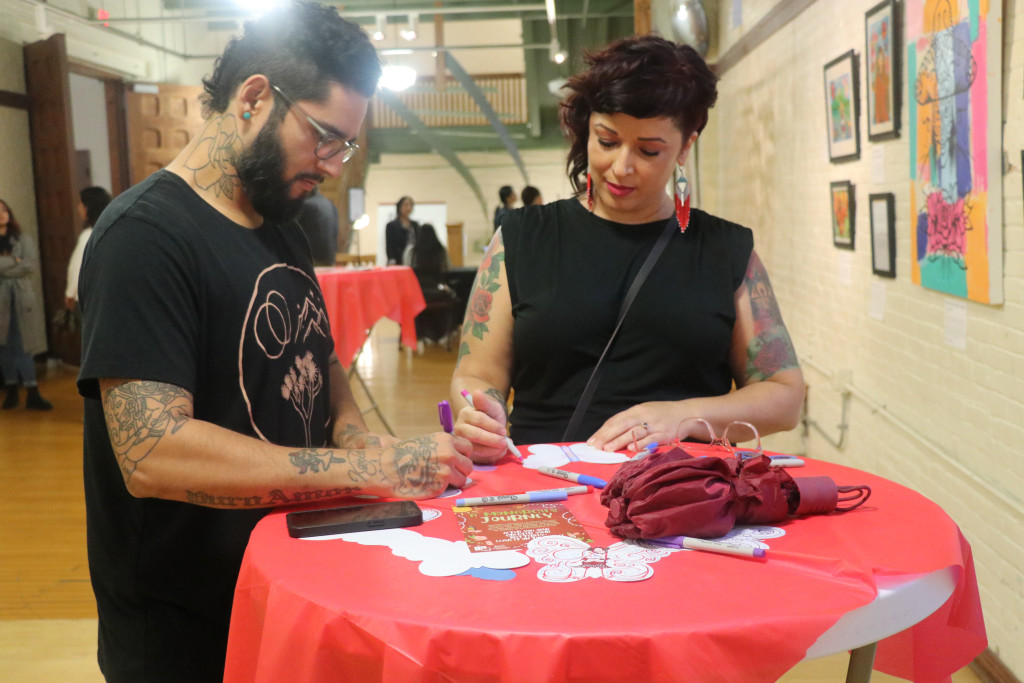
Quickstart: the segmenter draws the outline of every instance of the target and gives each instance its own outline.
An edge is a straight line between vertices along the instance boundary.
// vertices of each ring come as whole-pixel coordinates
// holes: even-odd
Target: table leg
[[[371,412],[375,412],[383,424],[387,431],[392,436],[396,436],[386,419],[379,405],[365,382],[357,370],[355,362],[354,361],[349,371],[349,380],[354,376],[359,382],[370,403],[370,407],[360,410],[363,415]]]
[[[851,649],[846,680],[846,683],[869,683],[871,676],[877,643],[872,643],[852,650]]]

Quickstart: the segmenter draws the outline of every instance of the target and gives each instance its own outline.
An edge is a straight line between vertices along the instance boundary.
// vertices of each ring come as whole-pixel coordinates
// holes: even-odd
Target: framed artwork
[[[830,192],[833,242],[836,247],[854,250],[855,216],[854,188],[850,181],[837,181],[830,184]]]
[[[897,0],[884,0],[866,13],[865,18],[866,63],[865,76],[867,83],[866,114],[868,139],[874,141],[899,137],[901,93],[900,25]]]
[[[871,226],[872,269],[873,273],[880,276],[892,278],[896,278],[895,261],[895,218],[894,193],[878,193],[869,195],[869,207]]]
[[[860,158],[859,115],[859,103],[858,60],[854,51],[850,51],[826,64],[824,68],[824,80],[829,160],[833,162],[851,160]]]
[[[1003,3],[965,1],[936,3],[932,0],[901,0],[907,97],[906,106],[910,192],[908,201],[910,281],[935,291],[981,303],[1000,304],[1004,299],[1004,279],[1002,134],[1003,42]]]

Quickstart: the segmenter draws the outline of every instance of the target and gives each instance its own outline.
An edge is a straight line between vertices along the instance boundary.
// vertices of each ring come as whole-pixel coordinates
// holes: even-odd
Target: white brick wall
[[[864,14],[877,0],[823,1],[816,2],[724,75],[719,101],[699,148],[703,208],[753,228],[757,250],[767,266],[799,355],[814,362],[804,366],[810,390],[810,416],[835,439],[842,401],[826,374],[849,370],[856,390],[848,411],[849,435],[839,451],[812,429],[802,445],[809,455],[862,468],[913,488],[945,508],[972,544],[991,647],[1018,677],[1024,677],[1024,532],[1024,285],[1024,210],[1020,152],[1024,145],[1024,59],[1021,47],[1024,36],[1015,2],[1004,3],[1003,149],[1010,166],[1003,179],[1005,303],[997,307],[967,302],[967,343],[963,352],[943,340],[947,297],[912,284],[910,277],[909,179],[906,104],[902,109],[901,138],[877,143],[867,141],[864,107]],[[824,64],[851,48],[859,55],[861,89],[861,160],[839,164],[828,163],[822,73]],[[889,191],[896,195],[897,275],[895,282],[872,276],[868,194]],[[828,182],[847,179],[854,183],[857,207],[855,252],[851,253],[832,247]],[[872,286],[885,287],[886,305],[882,322],[869,317]],[[884,178],[872,178],[872,154],[881,154]],[[791,434],[786,440],[770,439],[771,446],[802,447]],[[735,42],[728,12],[722,12],[722,30]],[[908,432],[919,435],[942,451],[938,454]],[[906,425],[906,430],[885,417],[886,411]],[[849,265],[849,282],[843,282],[843,266]]]

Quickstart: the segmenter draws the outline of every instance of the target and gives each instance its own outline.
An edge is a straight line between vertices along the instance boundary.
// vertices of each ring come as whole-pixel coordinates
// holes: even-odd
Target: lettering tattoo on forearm
[[[193,504],[222,508],[255,508],[302,503],[335,498],[360,493],[360,489],[356,487],[337,488],[294,492],[290,494],[286,493],[280,489],[273,489],[266,495],[240,496],[232,496],[214,495],[204,491],[198,491],[186,490],[186,501]]]
[[[179,387],[165,383],[150,381],[134,381],[121,384],[108,390],[103,397],[103,405],[109,437],[122,474],[127,482],[142,461],[168,432],[175,433],[191,418],[192,398],[190,393]]]
[[[348,451],[349,464],[348,475],[353,482],[364,482],[373,477],[378,477],[383,481],[388,481],[389,479],[385,473],[379,461],[379,456],[375,459],[369,458],[365,452],[361,450]]]
[[[748,289],[754,323],[754,335],[747,349],[746,375],[749,381],[761,381],[780,371],[798,367],[795,350],[785,325],[766,271],[755,251],[751,256],[744,282],[744,286]]]
[[[399,481],[394,489],[399,495],[418,494],[428,489],[435,480],[440,469],[437,446],[430,436],[422,436],[400,442],[394,446],[396,467]]]

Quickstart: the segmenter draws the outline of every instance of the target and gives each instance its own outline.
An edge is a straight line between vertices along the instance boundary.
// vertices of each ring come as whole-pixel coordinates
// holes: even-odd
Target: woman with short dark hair
[[[680,438],[708,438],[694,417],[704,418],[719,431],[735,419],[750,422],[764,435],[796,426],[804,391],[803,377],[765,270],[753,249],[752,231],[691,207],[683,167],[717,97],[716,77],[695,49],[652,35],[625,38],[586,58],[589,69],[570,78],[560,117],[570,142],[567,169],[577,197],[540,206],[525,206],[506,215],[481,264],[463,327],[462,342],[452,383],[453,401],[465,390],[472,392],[475,407],[460,411],[455,432],[474,443],[474,460],[488,463],[505,455],[506,401],[514,389],[511,435],[516,443],[584,441],[602,450],[625,450]],[[664,191],[675,176],[675,198]],[[627,304],[627,292],[636,287],[635,298]]]

